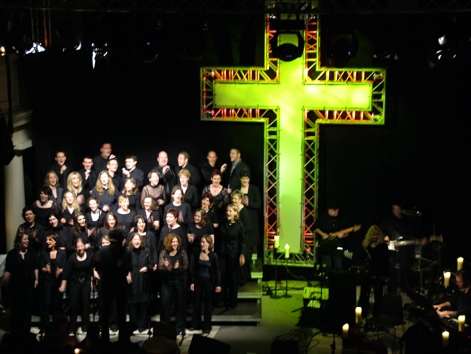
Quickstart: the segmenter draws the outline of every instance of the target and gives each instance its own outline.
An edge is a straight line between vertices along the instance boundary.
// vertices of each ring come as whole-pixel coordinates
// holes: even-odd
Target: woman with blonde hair
[[[65,191],[63,198],[61,212],[61,223],[66,224],[72,226],[74,225],[74,219],[81,211],[78,201],[74,194],[70,191]]]
[[[237,305],[237,297],[238,293],[240,268],[244,266],[245,262],[246,244],[246,233],[243,225],[239,220],[239,213],[238,206],[233,204],[229,204],[226,209],[226,220],[222,223],[220,228],[221,246],[221,263],[224,264],[224,273],[223,277],[224,287],[224,300],[226,308],[235,308]]]
[[[85,200],[85,196],[83,190],[82,176],[81,176],[79,172],[73,171],[68,175],[67,180],[66,187],[67,185],[67,191],[68,191],[72,192],[77,199],[77,201],[80,206],[84,204]]]
[[[127,197],[129,201],[129,208],[133,211],[137,211],[137,210],[140,206],[140,193],[135,179],[133,178],[126,178],[124,182],[123,189],[121,195]]]
[[[114,206],[116,202],[117,196],[116,189],[110,176],[109,176],[107,171],[101,171],[97,179],[95,188],[91,192],[91,196],[97,200],[100,208],[105,212],[111,211]]]

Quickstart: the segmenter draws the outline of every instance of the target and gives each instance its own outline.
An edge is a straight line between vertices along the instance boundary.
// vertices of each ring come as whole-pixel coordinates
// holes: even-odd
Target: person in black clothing
[[[86,196],[88,196],[93,188],[96,186],[97,173],[94,167],[93,159],[89,156],[85,156],[82,161],[82,169],[78,170],[82,178],[82,187]]]
[[[166,151],[160,151],[157,158],[158,166],[154,169],[158,171],[160,181],[164,187],[165,195],[170,195],[172,190],[176,183],[176,176],[172,168],[168,163],[168,156]]]
[[[85,214],[81,213],[80,213],[76,215],[74,224],[73,229],[73,237],[74,243],[79,238],[83,240],[85,244],[85,247],[88,251],[88,249],[93,248],[92,245],[92,241],[89,237],[90,233],[91,233],[89,227],[88,227],[86,218]]]
[[[160,208],[155,205],[151,197],[145,197],[143,200],[143,209],[139,210],[138,214],[143,216],[147,224],[148,229],[157,232],[160,230],[160,223],[161,215]]]
[[[178,235],[180,238],[180,242],[182,245],[183,249],[187,250],[188,244],[188,239],[187,234],[186,227],[182,226],[178,221],[178,210],[171,208],[166,211],[165,215],[166,225],[163,226],[161,230],[159,239],[158,244],[158,252],[162,251],[164,241],[167,235],[172,234]]]
[[[141,204],[144,208],[144,199],[147,197],[151,197],[153,202],[154,207],[159,209],[166,203],[167,195],[165,191],[166,187],[160,183],[159,171],[157,169],[153,169],[147,174],[149,183],[143,187],[141,194]]]
[[[88,233],[90,240],[91,246],[96,245],[95,239],[98,231],[104,225],[104,221],[105,213],[98,207],[98,203],[95,198],[91,197],[88,201],[88,210],[85,215],[86,219],[87,227],[89,232]]]
[[[137,187],[139,190],[143,187],[144,179],[144,172],[140,169],[136,167],[137,165],[137,157],[134,155],[130,155],[125,157],[125,166],[122,170],[122,174],[124,178],[133,178]]]
[[[217,163],[218,156],[214,150],[210,150],[207,155],[206,160],[201,166],[200,168],[204,186],[211,184],[211,177],[214,170],[219,170],[219,167]]]
[[[179,223],[181,223],[186,226],[190,223],[192,219],[192,215],[191,208],[189,204],[183,201],[183,192],[180,186],[176,186],[172,189],[171,198],[171,202],[165,206],[164,211],[165,215],[168,209],[173,209],[177,210],[178,214],[178,219]]]
[[[43,247],[45,246],[44,229],[40,224],[36,222],[36,215],[33,208],[29,207],[24,207],[22,211],[22,215],[25,222],[18,226],[16,234],[16,238],[21,234],[27,234],[29,238],[29,247],[34,253],[38,254]]]
[[[211,321],[212,313],[213,293],[221,293],[221,276],[218,258],[213,248],[213,239],[210,235],[205,235],[200,238],[200,243],[199,252],[193,254],[190,259],[190,288],[194,295],[192,322],[193,329],[201,329],[201,313],[203,307],[203,333],[209,334],[211,330]]]
[[[49,187],[51,189],[53,202],[54,201],[58,206],[62,203],[62,199],[64,191],[64,188],[61,187],[59,182],[59,178],[56,172],[52,170],[46,173],[46,176],[44,180],[44,185]]]
[[[227,189],[223,187],[222,182],[222,178],[221,174],[218,170],[214,170],[211,177],[211,184],[207,185],[203,189],[202,195],[210,194],[212,198],[212,206],[217,216],[221,220],[225,218],[226,208],[227,205],[230,201],[230,194]]]
[[[370,293],[373,289],[374,300],[373,315],[377,316],[382,306],[383,295],[383,288],[387,281],[389,274],[389,254],[387,245],[384,241],[384,234],[378,225],[372,225],[368,230],[362,242],[363,251],[362,256],[363,266],[366,267],[367,273],[365,278],[362,282],[359,303],[364,310],[365,318],[369,312],[369,303]]]
[[[95,198],[98,202],[100,208],[105,212],[111,211],[114,207],[116,203],[117,195],[117,191],[115,186],[107,171],[103,171],[99,173],[95,188],[91,191],[91,197]]]
[[[95,240],[94,249],[99,249],[102,243],[102,238],[109,235],[111,231],[117,229],[121,229],[116,215],[112,212],[107,212],[104,218],[104,223],[103,227],[98,230],[96,236]]]
[[[75,217],[81,212],[81,210],[77,200],[73,193],[69,191],[65,191],[63,201],[61,207],[61,223],[67,226],[73,226]]]
[[[250,175],[250,170],[247,164],[241,160],[241,155],[240,150],[236,149],[237,148],[232,148],[229,153],[231,164],[230,168],[227,164],[223,164],[221,167],[221,173],[225,173],[227,181],[228,189],[229,194],[234,190],[240,189],[240,179],[242,175]]]
[[[89,191],[84,190],[82,177],[80,173],[75,171],[71,171],[73,172],[70,172],[67,178],[66,190],[72,192],[72,193],[77,200],[78,206],[83,207],[89,195]]]
[[[62,294],[67,288],[70,301],[70,326],[69,333],[74,335],[77,330],[77,317],[80,312],[82,321],[81,325],[82,333],[88,329],[90,320],[90,304],[91,282],[93,271],[93,255],[85,249],[85,242],[79,238],[75,242],[75,254],[69,257],[65,267],[64,276],[59,290]]]
[[[109,327],[113,306],[116,306],[117,312],[117,320],[119,332],[119,342],[125,342],[129,341],[129,334],[126,327],[126,313],[128,281],[131,271],[131,264],[130,255],[124,246],[125,240],[125,232],[120,229],[116,229],[109,232],[110,245],[99,250],[96,256],[96,270],[98,274],[100,286],[99,285],[100,307],[100,323],[102,340],[109,343]]]
[[[52,193],[49,187],[45,186],[40,189],[39,196],[38,200],[34,202],[32,207],[37,220],[40,225],[44,228],[48,228],[48,223],[49,215],[58,211],[56,203],[52,199]]]
[[[213,206],[213,198],[211,194],[209,193],[204,193],[201,198],[201,206],[200,208],[201,210],[206,223],[207,224],[212,225],[213,229],[217,229],[219,226],[219,219]]]
[[[204,219],[202,209],[197,209],[193,215],[193,222],[189,225],[188,232],[188,248],[187,252],[190,258],[195,254],[200,254],[200,243],[201,239],[204,235],[211,237],[212,241],[211,245],[214,246],[214,231],[211,224],[206,224],[206,220]]]
[[[52,315],[54,323],[62,311],[62,298],[59,289],[62,280],[63,272],[66,261],[66,253],[62,250],[58,249],[57,240],[57,236],[54,234],[50,234],[46,236],[47,249],[41,252],[38,265],[39,271],[40,314],[42,331],[46,331],[50,326],[50,315]]]
[[[179,179],[179,186],[183,193],[183,201],[189,204],[192,210],[196,209],[199,204],[199,199],[198,192],[195,186],[189,183],[190,177],[191,179],[191,174],[189,170],[185,169],[181,169],[178,173]]]
[[[93,160],[93,163],[95,170],[98,174],[102,171],[106,169],[106,166],[109,158],[113,158],[114,156],[112,153],[112,144],[108,142],[106,142],[101,145],[100,150],[100,155],[96,156]]]
[[[159,253],[159,262],[158,266],[161,276],[161,303],[162,305],[161,322],[167,324],[170,322],[171,312],[173,305],[175,306],[177,335],[185,335],[185,318],[186,304],[185,300],[186,274],[189,265],[186,251],[182,248],[182,240],[178,235],[170,233],[165,237],[163,250]]]
[[[126,196],[128,199],[129,203],[129,207],[132,211],[137,212],[138,209],[140,209],[141,203],[141,196],[136,184],[136,181],[132,178],[126,178],[124,182],[123,189],[121,195]]]
[[[31,317],[33,298],[33,289],[38,286],[38,279],[39,274],[37,264],[37,255],[30,250],[30,241],[28,233],[18,233],[15,239],[15,247],[11,250],[7,254],[3,279],[3,285],[6,285],[7,302],[7,306],[10,310],[10,329],[13,335],[23,337],[29,334],[31,323]]]
[[[466,323],[470,323],[471,313],[471,282],[467,270],[462,270],[455,273],[455,288],[453,293],[447,301],[434,305],[437,315],[441,318],[447,319],[452,318],[456,318],[460,315],[466,315]]]
[[[242,197],[241,202],[244,206],[247,212],[249,222],[251,226],[247,231],[248,238],[251,243],[248,247],[250,253],[260,254],[261,255],[263,251],[261,246],[263,246],[263,240],[259,231],[260,217],[260,209],[262,205],[261,195],[258,187],[250,183],[250,177],[246,174],[241,174],[241,185],[240,192]]]
[[[75,251],[74,245],[73,230],[71,227],[66,227],[60,223],[59,219],[57,214],[52,213],[49,217],[49,228],[46,230],[46,234],[55,234],[57,237],[56,242],[57,240],[57,248],[63,251],[66,252],[67,258]]]
[[[344,270],[344,256],[342,239],[349,236],[351,232],[359,230],[359,224],[347,229],[340,212],[340,208],[334,204],[328,206],[326,214],[321,215],[317,223],[315,231],[314,230],[315,235],[320,236],[316,238],[317,242],[317,251],[318,253],[317,262],[329,270]]]
[[[57,151],[55,154],[55,163],[51,168],[57,175],[59,178],[59,182],[60,186],[64,189],[66,188],[66,183],[68,175],[69,174],[71,170],[70,169],[66,164],[67,158],[66,153],[63,151]]]
[[[238,220],[239,214],[237,206],[231,204],[227,205],[226,220],[221,224],[220,229],[222,248],[221,255],[224,272],[223,273],[224,299],[225,308],[235,308],[237,305],[237,301],[239,282],[239,273],[240,267],[243,267],[245,263],[246,243],[246,236],[244,228],[241,222]]]
[[[190,176],[189,183],[194,186],[198,189],[200,190],[201,186],[201,178],[199,170],[196,167],[189,163],[190,156],[188,152],[184,151],[180,151],[177,157],[177,165],[175,168],[176,175],[180,176],[179,175],[179,172],[184,169],[188,170],[190,172]]]
[[[123,179],[120,173],[119,169],[119,165],[118,161],[116,157],[109,159],[106,166],[106,170],[114,185],[116,189],[116,191],[118,191],[122,190],[123,186]]]
[[[129,207],[129,201],[128,197],[121,195],[120,195],[118,199],[119,209],[118,207],[115,214],[116,216],[119,224],[121,228],[127,232],[129,232],[130,229],[134,221],[135,214],[134,211],[130,210]]]
[[[148,305],[150,298],[148,273],[152,267],[149,250],[144,247],[144,243],[138,233],[135,233],[130,240],[128,246],[131,256],[131,273],[126,277],[129,284],[128,291],[130,322],[135,329],[134,334],[139,334],[149,327],[148,309]]]
[[[131,230],[131,238],[134,234],[138,234],[141,240],[141,246],[148,252],[149,256],[149,260],[151,267],[149,271],[157,269],[158,255],[158,250],[157,252],[158,245],[156,235],[148,226],[144,217],[140,215],[137,215],[134,220],[134,224]]]
[[[398,292],[399,288],[407,292],[410,290],[410,269],[415,256],[415,244],[399,246],[396,250],[391,251],[390,258],[391,275],[390,290]],[[413,228],[411,222],[406,218],[401,205],[397,202],[393,202],[391,205],[391,214],[383,220],[380,226],[386,236],[385,237],[386,242],[393,241],[393,242],[402,241],[414,241]]]

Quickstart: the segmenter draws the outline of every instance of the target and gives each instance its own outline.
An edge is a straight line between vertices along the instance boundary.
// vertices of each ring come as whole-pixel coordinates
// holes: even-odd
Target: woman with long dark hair
[[[3,284],[6,285],[7,295],[7,305],[10,309],[10,327],[12,334],[22,337],[28,335],[30,330],[33,298],[33,289],[37,287],[39,274],[37,264],[37,257],[35,253],[30,250],[29,234],[25,233],[20,233],[16,236],[14,249],[10,250],[7,254],[3,279]]]
[[[186,308],[185,295],[186,275],[188,268],[188,259],[186,251],[182,247],[182,242],[180,237],[175,234],[169,234],[165,237],[164,244],[164,249],[160,252],[158,268],[161,276],[161,309],[162,307],[161,320],[164,323],[170,323],[171,309],[175,304],[176,318],[176,327],[178,335],[185,335],[185,312]]]
[[[81,329],[84,333],[89,326],[90,318],[90,304],[91,282],[93,270],[93,256],[85,248],[85,244],[83,240],[79,238],[75,241],[75,253],[68,260],[66,264],[63,280],[59,289],[62,294],[67,288],[70,301],[70,322],[69,335],[75,334],[78,328],[77,323],[77,317],[80,312],[81,316]]]
[[[201,314],[203,311],[203,333],[210,333],[211,329],[212,306],[214,298],[213,293],[221,293],[221,276],[218,258],[213,248],[213,238],[209,235],[203,235],[200,239],[200,243],[199,252],[192,255],[190,266],[190,273],[191,281],[190,288],[194,295],[192,325],[194,329],[201,329]]]
[[[50,187],[45,186],[40,189],[39,194],[39,198],[34,202],[32,207],[36,215],[38,223],[44,228],[47,228],[49,224],[48,220],[51,213],[57,212],[57,206],[52,197],[52,193]]]
[[[46,331],[50,326],[50,315],[52,315],[54,323],[61,312],[62,298],[59,289],[62,279],[63,271],[66,261],[66,254],[64,250],[59,249],[57,239],[57,235],[51,233],[46,235],[46,239],[47,249],[41,252],[38,265],[39,271],[40,314],[42,331]]]

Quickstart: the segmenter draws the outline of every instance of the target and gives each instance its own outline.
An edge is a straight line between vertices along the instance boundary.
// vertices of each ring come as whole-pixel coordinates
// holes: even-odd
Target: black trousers
[[[176,326],[177,332],[185,329],[186,321],[185,313],[186,311],[185,295],[186,277],[176,277],[178,278],[166,279],[162,279],[161,288],[161,322],[169,324],[173,309],[175,309],[176,317]]]
[[[90,300],[91,288],[90,279],[86,279],[83,281],[78,281],[69,283],[70,312],[70,330],[75,331],[77,328],[77,317],[80,312],[82,320],[81,324],[83,329],[89,328],[90,316]]]
[[[117,321],[119,332],[119,342],[127,342],[129,339],[128,329],[126,325],[127,292],[126,284],[122,284],[122,286],[111,287],[104,284],[101,284],[99,296],[100,296],[100,321],[101,337],[104,342],[109,342],[109,330],[110,324],[114,316],[113,315],[115,309],[116,309]]]
[[[227,307],[234,307],[237,305],[237,301],[239,284],[239,273],[240,275],[239,257],[236,255],[225,255],[223,259],[223,267],[224,299],[224,305]]]
[[[361,286],[361,291],[360,296],[359,303],[363,310],[365,319],[369,312],[369,299],[371,291],[373,291],[374,298],[373,313],[374,317],[378,315],[381,308],[384,295],[383,289],[386,282],[385,277],[370,275],[362,281]]]
[[[129,304],[129,309],[130,321],[133,327],[141,331],[149,327],[148,308],[148,302],[134,302]]]
[[[201,316],[203,311],[203,329],[211,329],[212,306],[213,300],[213,286],[211,280],[207,278],[198,277],[194,284],[194,293],[193,310],[192,323],[194,328],[201,328]]]
[[[28,335],[31,327],[32,305],[33,300],[32,295],[33,288],[29,289],[25,289],[19,290],[22,292],[15,291],[8,295],[12,297],[10,303],[10,330],[13,335],[22,337]]]
[[[62,311],[62,295],[58,290],[60,283],[57,281],[46,280],[42,283],[40,283],[40,298],[39,309],[41,321],[41,328],[46,329],[50,324],[50,315],[52,314],[54,323],[58,316]]]

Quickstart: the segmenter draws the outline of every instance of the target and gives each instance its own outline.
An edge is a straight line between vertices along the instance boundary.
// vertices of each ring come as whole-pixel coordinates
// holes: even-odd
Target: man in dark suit
[[[231,165],[229,169],[227,164],[223,164],[221,167],[221,172],[225,174],[227,179],[228,189],[229,193],[235,190],[240,189],[241,185],[241,176],[250,176],[250,170],[247,164],[241,160],[241,155],[240,150],[236,148],[232,148],[229,155],[230,157]],[[226,173],[227,169],[229,173]]]
[[[187,169],[190,173],[191,174],[190,178],[189,183],[194,186],[198,189],[202,186],[200,186],[201,182],[201,178],[199,170],[189,162],[190,158],[190,157],[189,153],[185,151],[180,151],[177,157],[177,161],[178,165],[175,168],[175,173],[177,177],[179,173],[182,169]]]
[[[93,159],[89,156],[85,156],[82,161],[82,167],[83,167],[79,172],[82,178],[82,186],[83,188],[86,192],[86,197],[88,197],[90,192],[95,186],[97,178],[97,174],[94,168],[93,167]]]

